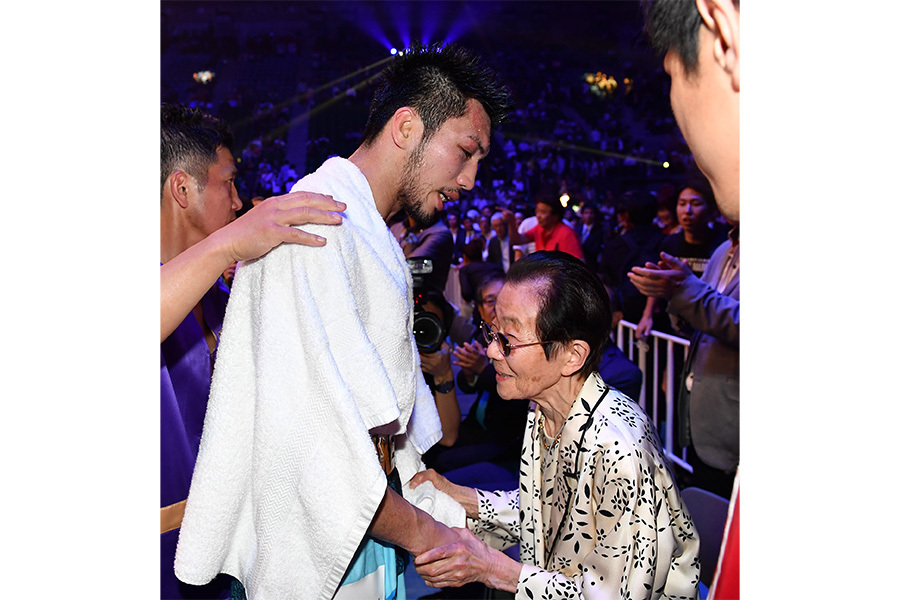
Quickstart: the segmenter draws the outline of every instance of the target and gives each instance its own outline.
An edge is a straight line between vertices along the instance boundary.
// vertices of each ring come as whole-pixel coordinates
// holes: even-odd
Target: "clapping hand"
[[[641,294],[651,297],[660,297],[668,300],[674,295],[680,285],[689,277],[694,276],[690,267],[685,263],[666,253],[662,252],[660,261],[656,264],[647,262],[644,267],[634,267],[627,275],[631,281]]]
[[[454,364],[460,367],[462,371],[466,376],[479,375],[487,366],[489,359],[486,355],[486,349],[477,340],[471,343],[467,342],[462,345],[455,348],[452,353],[455,359]]]

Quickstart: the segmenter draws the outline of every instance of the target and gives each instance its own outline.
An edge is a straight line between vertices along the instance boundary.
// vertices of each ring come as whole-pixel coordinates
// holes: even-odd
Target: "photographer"
[[[428,463],[429,452],[433,452],[437,446],[449,447],[457,443],[461,414],[456,395],[454,379],[450,357],[450,344],[445,340],[456,312],[439,291],[419,291],[414,288],[414,296],[415,304],[413,330],[419,351],[423,374],[426,382],[433,393],[442,427],[443,435],[435,447],[424,455],[424,461]]]
[[[433,269],[425,278],[424,283],[432,289],[443,290],[446,286],[453,254],[453,238],[448,227],[443,221],[439,220],[429,227],[424,227],[411,216],[407,216],[401,220],[393,224],[390,228],[407,258],[417,258],[428,257],[432,262]]]

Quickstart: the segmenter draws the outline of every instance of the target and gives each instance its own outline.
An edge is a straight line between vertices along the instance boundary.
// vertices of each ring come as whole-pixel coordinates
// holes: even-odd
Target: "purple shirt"
[[[211,355],[202,330],[193,315],[189,314],[169,337],[161,343],[161,461],[160,465],[161,487],[161,508],[187,499],[198,451],[210,389],[212,367],[215,355]],[[179,528],[161,535],[161,590],[163,598],[183,598],[186,590],[204,597],[228,598],[230,593],[230,579],[218,578],[208,586],[198,587],[181,585],[174,576],[173,566]],[[229,292],[220,279],[201,299],[205,322],[218,339],[221,332]]]
[[[188,315],[177,328],[161,345],[161,507],[186,500],[199,446],[210,388],[212,366],[214,359],[210,354],[202,329],[192,315]],[[222,327],[229,290],[218,281],[201,299],[205,322],[218,338]]]

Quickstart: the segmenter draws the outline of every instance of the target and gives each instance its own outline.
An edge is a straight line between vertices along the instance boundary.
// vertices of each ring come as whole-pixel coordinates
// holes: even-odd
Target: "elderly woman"
[[[536,406],[528,417],[522,452],[519,491],[485,491],[453,484],[432,470],[417,474],[414,485],[429,480],[456,499],[466,508],[468,529],[459,530],[460,541],[425,552],[414,561],[425,582],[434,587],[454,587],[475,581],[516,594],[521,599],[556,598],[695,598],[699,579],[699,539],[666,462],[654,426],[637,404],[605,383],[597,372],[598,362],[609,335],[611,320],[609,301],[601,282],[582,262],[562,252],[537,252],[513,264],[496,301],[494,324],[484,326],[489,356],[495,366],[498,394],[505,399],[530,398]],[[520,543],[521,564],[500,551]]]

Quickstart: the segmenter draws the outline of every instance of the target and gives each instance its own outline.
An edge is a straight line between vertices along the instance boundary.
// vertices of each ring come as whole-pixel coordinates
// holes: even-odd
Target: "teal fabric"
[[[481,426],[482,428],[486,429],[485,422],[485,414],[487,406],[488,400],[488,394],[483,393],[479,393],[477,403],[475,409],[475,416],[477,421]]]
[[[376,571],[379,567],[384,566],[384,600],[406,600],[405,582],[402,575],[409,561],[409,554],[403,549],[398,549],[394,545],[383,543],[367,536],[362,546],[357,552],[341,585],[351,584]],[[402,487],[398,471],[395,467],[387,477],[388,486],[402,497]]]
[[[367,537],[362,547],[355,557],[345,577],[342,585],[351,584],[376,571],[380,567],[384,566],[384,600],[405,600],[405,589],[402,578],[398,576],[395,546],[384,544],[375,539]]]

